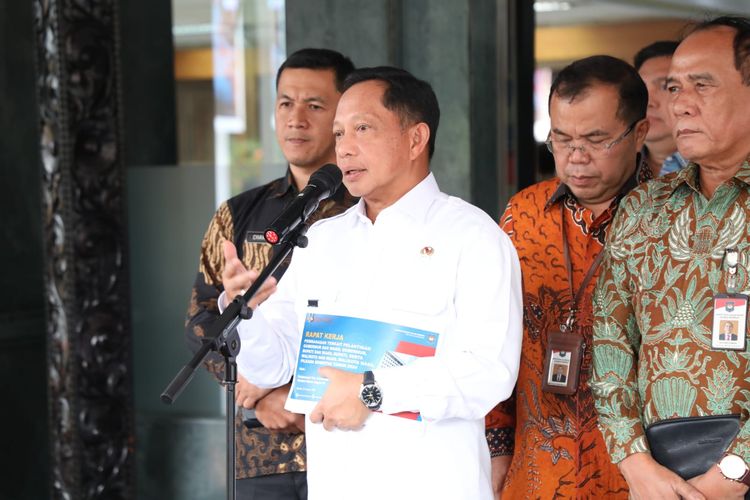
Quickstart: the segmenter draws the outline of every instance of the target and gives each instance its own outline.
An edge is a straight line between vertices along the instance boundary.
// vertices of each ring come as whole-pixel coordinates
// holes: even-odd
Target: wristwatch
[[[363,382],[360,388],[359,398],[367,408],[373,411],[377,411],[380,407],[382,403],[382,393],[379,385],[375,382],[374,373],[371,371],[365,371],[364,373]]]
[[[750,486],[750,469],[742,458],[733,454],[726,453],[717,464],[723,476],[727,479],[745,484],[745,485]]]

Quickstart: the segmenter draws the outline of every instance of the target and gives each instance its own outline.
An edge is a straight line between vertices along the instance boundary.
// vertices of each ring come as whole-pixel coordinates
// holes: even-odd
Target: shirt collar
[[[381,211],[377,218],[379,218],[385,214],[387,218],[390,214],[400,214],[411,218],[419,222],[424,221],[426,218],[432,201],[440,195],[439,187],[433,173],[430,172],[426,177],[394,203]],[[370,221],[366,214],[365,201],[361,198],[354,208],[357,215],[360,219]]]
[[[677,172],[670,182],[670,196],[679,187],[684,184],[696,191],[700,191],[697,177],[699,170],[699,164],[692,162],[688,162],[687,166]],[[745,160],[733,177],[748,186],[750,186],[750,160]]]
[[[569,189],[566,184],[563,183],[558,180],[558,186],[556,190],[552,194],[545,205],[545,210],[549,209],[552,205],[556,204],[559,200],[568,195],[573,196],[572,192]]]
[[[282,178],[276,183],[271,187],[270,197],[274,198],[278,198],[282,197],[288,193],[291,188],[293,194],[297,194],[297,189],[294,183],[292,178],[291,169],[287,167],[286,175]]]
[[[666,157],[659,169],[660,175],[664,175],[684,168],[687,166],[688,162],[678,151],[674,151],[673,153]],[[644,144],[640,152],[643,158],[647,158],[650,156],[648,147]]]
[[[687,166],[676,173],[669,182],[670,190],[670,195],[672,195],[677,188],[684,184],[697,191],[697,177],[698,165],[690,161]]]
[[[750,185],[750,159],[746,159],[743,163],[738,171],[734,177],[738,180],[747,185]]]

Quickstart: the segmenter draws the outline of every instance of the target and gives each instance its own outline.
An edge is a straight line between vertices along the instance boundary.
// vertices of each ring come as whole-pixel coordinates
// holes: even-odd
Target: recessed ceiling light
[[[559,1],[537,0],[534,4],[534,8],[535,12],[549,12],[566,11],[572,8],[571,2],[563,1]]]

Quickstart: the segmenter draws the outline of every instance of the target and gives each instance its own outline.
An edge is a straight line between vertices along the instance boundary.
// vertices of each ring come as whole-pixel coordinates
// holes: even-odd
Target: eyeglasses
[[[572,144],[572,140],[560,141],[553,141],[550,136],[545,142],[548,150],[554,154],[563,154],[572,155],[575,150],[579,150],[581,154],[587,154],[590,156],[606,156],[612,148],[624,140],[633,130],[635,126],[640,120],[636,120],[618,137],[609,143],[603,142],[593,142],[588,139],[583,139],[584,143],[577,146]]]

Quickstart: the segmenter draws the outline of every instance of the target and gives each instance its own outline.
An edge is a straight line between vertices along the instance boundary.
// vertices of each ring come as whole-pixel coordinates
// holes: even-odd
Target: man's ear
[[[633,132],[635,136],[636,140],[636,146],[638,151],[640,151],[645,141],[650,125],[648,119],[644,118],[636,124]]]
[[[408,131],[410,143],[410,159],[414,160],[420,156],[428,147],[430,135],[430,130],[427,124],[423,122],[421,122],[411,126]]]

